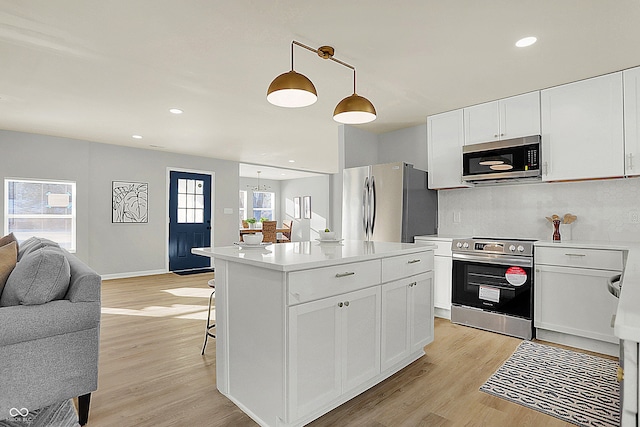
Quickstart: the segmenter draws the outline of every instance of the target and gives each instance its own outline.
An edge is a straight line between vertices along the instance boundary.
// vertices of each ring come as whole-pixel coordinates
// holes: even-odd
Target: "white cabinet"
[[[436,237],[431,238],[427,236],[416,236],[415,241],[416,244],[435,244],[434,257],[434,264],[433,268],[434,274],[434,312],[435,316],[450,319],[452,292],[452,256],[451,247],[452,239]]]
[[[430,189],[454,188],[459,187],[468,187],[469,185],[462,182],[462,149],[464,141],[463,116],[463,111],[461,109],[427,117],[427,123],[428,173],[428,185]]]
[[[623,254],[620,250],[586,249],[568,246],[564,247],[535,247],[534,306],[534,324],[538,338],[604,353],[616,354],[618,339],[614,334],[612,323],[612,317],[616,312],[618,300],[609,293],[607,287],[607,279],[622,272]]]
[[[623,71],[624,95],[624,135],[625,157],[625,175],[630,176],[640,175],[640,77],[640,67]]]
[[[433,341],[434,335],[434,330],[432,310],[433,304],[433,271],[382,285],[382,322],[381,369],[384,371],[407,358],[411,354]]]
[[[464,108],[464,115],[465,145],[480,143],[540,134],[540,92],[536,91],[512,97]]]
[[[295,420],[312,412],[377,375],[380,371],[380,285],[365,289],[298,305],[289,308],[289,363],[290,419]]]
[[[600,178],[622,176],[624,172],[623,107],[622,73],[618,72],[577,82],[555,87],[541,91],[542,133],[542,178],[546,181]]]

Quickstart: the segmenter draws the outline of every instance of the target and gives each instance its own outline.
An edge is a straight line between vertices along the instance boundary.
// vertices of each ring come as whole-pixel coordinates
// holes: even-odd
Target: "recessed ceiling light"
[[[183,110],[176,108],[171,108],[169,111],[173,114],[182,114],[183,112]]]
[[[286,174],[285,173],[281,173],[281,176],[285,176]]]
[[[141,139],[144,138],[140,135],[132,135],[132,138],[137,139]]]
[[[296,160],[290,160],[287,162],[292,163],[296,162],[294,161]]]
[[[521,39],[514,44],[518,47],[525,47],[529,46],[533,44],[537,41],[537,38],[533,36],[529,36]]]

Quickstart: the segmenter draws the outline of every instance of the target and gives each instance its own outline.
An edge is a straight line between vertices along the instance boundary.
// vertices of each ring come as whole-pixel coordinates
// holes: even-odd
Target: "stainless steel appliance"
[[[467,239],[454,239],[452,243],[452,256],[453,264],[451,321],[456,323],[530,340],[534,336],[533,319],[533,240],[473,238]]]
[[[476,144],[463,146],[463,181],[478,182],[522,178],[539,180],[541,176],[540,165],[540,135]]]
[[[415,235],[435,234],[437,230],[437,192],[428,189],[427,172],[416,169],[410,164],[400,162],[344,169],[343,174],[342,237],[347,239],[413,243]]]

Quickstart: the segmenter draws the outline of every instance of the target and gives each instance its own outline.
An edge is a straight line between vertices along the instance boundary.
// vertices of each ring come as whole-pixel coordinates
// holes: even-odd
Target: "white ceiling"
[[[107,143],[157,149],[288,168],[295,159],[295,168],[320,172],[337,172],[338,125],[331,119],[334,106],[352,91],[352,74],[348,69],[296,46],[296,70],[311,78],[319,93],[318,103],[303,109],[283,109],[266,102],[266,90],[273,77],[290,69],[290,44],[293,39],[314,47],[330,45],[336,48],[335,57],[357,67],[358,93],[373,101],[379,119],[360,128],[377,134],[423,123],[428,115],[640,65],[640,0],[465,0],[410,0],[399,2],[384,0],[265,1],[147,0],[0,0],[0,129],[39,133]],[[515,48],[515,40],[528,35],[538,36],[538,43],[528,48]],[[186,113],[174,116],[167,111],[176,106]],[[135,133],[144,136],[140,141],[130,138]]]

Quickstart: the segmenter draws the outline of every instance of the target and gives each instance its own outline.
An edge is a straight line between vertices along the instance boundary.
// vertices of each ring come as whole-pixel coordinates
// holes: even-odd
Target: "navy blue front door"
[[[211,247],[211,175],[171,171],[170,176],[169,211],[169,271],[178,271],[210,267],[210,258],[191,254],[191,249],[195,247]]]

